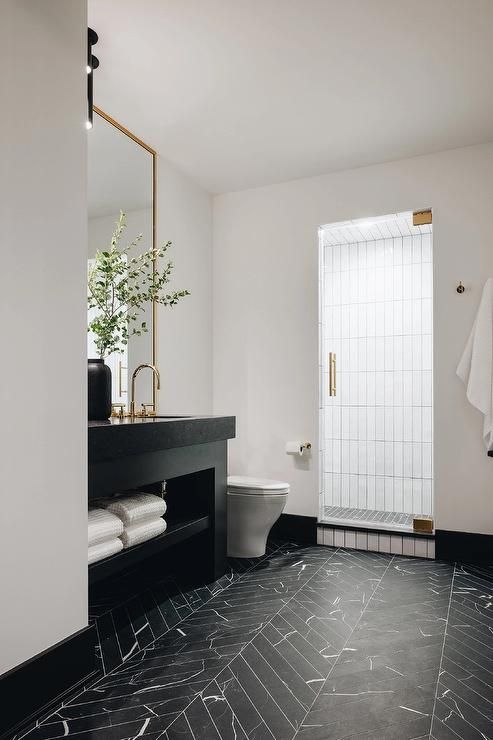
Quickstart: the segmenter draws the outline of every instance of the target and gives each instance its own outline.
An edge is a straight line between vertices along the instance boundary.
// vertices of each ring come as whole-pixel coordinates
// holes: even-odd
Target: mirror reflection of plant
[[[161,269],[159,263],[173,244],[169,241],[162,247],[148,250],[136,256],[130,256],[130,252],[136,248],[142,238],[142,234],[125,247],[120,248],[119,243],[126,226],[126,215],[120,211],[120,216],[112,236],[108,251],[97,251],[93,264],[88,269],[88,308],[98,311],[88,324],[88,331],[95,335],[95,344],[102,359],[115,352],[123,352],[131,336],[139,336],[150,329],[145,321],[141,320],[146,304],[155,302],[165,306],[173,306],[183,297],[190,294],[188,290],[165,292],[166,286],[170,281],[174,265],[168,260]],[[155,262],[156,269],[152,270]]]

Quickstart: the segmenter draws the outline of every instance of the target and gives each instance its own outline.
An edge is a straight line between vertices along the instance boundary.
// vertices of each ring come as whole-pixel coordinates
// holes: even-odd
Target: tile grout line
[[[181,711],[168,727],[163,732],[158,738],[165,737],[168,730],[177,719],[188,710],[192,703],[196,700],[197,696],[200,696],[203,702],[203,695],[215,681],[222,693],[223,693],[218,682],[218,676],[230,666],[233,662],[235,660],[242,655],[243,651],[250,645],[266,626],[268,624],[292,601],[295,597],[320,571],[342,548],[337,547],[331,554],[310,577],[283,605],[262,624],[261,628],[248,642],[244,644],[240,651],[235,655],[231,659],[220,671],[218,675],[209,682],[189,704],[186,708]],[[232,710],[234,716],[240,725],[239,719]],[[270,692],[266,689],[267,693],[271,696]],[[232,709],[229,703],[225,697],[226,701],[230,707]],[[263,722],[264,721],[261,715],[260,716]],[[272,733],[268,727],[270,734]]]
[[[371,595],[366,604],[352,630],[336,658],[327,676],[323,682],[311,705],[304,716],[291,740],[293,740],[303,726],[303,724],[321,693],[325,684],[328,680],[341,655],[349,641],[353,636],[356,629],[367,609],[377,589],[381,583],[391,565],[394,561],[396,556],[393,554],[383,574],[381,576]]]
[[[447,612],[446,621],[442,645],[439,668],[438,672],[435,695],[431,717],[429,738],[432,740],[433,736],[432,734],[433,730],[433,723],[438,695],[438,689],[442,672],[443,656],[449,623],[449,619],[455,580],[457,564],[455,561],[453,571],[450,589],[449,602]]]
[[[88,690],[97,686],[101,681],[105,679],[123,666],[126,662],[122,662],[120,665],[116,666],[110,671],[90,682],[78,691],[66,701],[61,702],[55,709],[36,721],[35,726],[30,728],[21,734],[16,734],[14,740],[22,740],[27,737],[33,730],[46,723],[52,717]],[[148,649],[153,644],[173,630],[190,616],[196,613],[199,609],[221,593],[229,588],[233,583],[231,580],[227,585],[214,594],[211,593],[210,597],[195,609],[192,609],[190,614],[183,618],[159,637],[154,639],[144,648],[139,649],[135,655]],[[239,581],[245,576],[252,571],[265,559],[279,552],[280,549],[288,544],[280,544],[265,557],[258,563],[251,565],[248,569],[241,573],[235,583]],[[97,624],[97,616],[94,621],[99,642],[99,646],[101,646]],[[111,615],[113,622],[112,609],[110,609],[99,616]],[[104,668],[104,659],[103,652],[101,649],[101,660]],[[125,606],[131,599],[130,599],[118,606]],[[180,587],[179,592],[184,595]],[[135,635],[132,621],[130,621]]]

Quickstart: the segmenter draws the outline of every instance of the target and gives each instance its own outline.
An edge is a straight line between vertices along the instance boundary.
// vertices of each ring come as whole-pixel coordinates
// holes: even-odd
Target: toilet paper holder
[[[302,455],[306,452],[310,451],[312,447],[312,443],[308,441],[292,441],[286,443],[286,453],[293,455]]]

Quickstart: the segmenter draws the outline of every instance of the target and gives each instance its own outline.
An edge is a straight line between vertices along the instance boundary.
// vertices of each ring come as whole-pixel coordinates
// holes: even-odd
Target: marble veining
[[[232,563],[227,578],[203,591],[183,590],[172,593],[173,610],[149,618],[147,610],[139,622],[137,606],[125,607],[130,627],[123,639],[121,631],[114,631],[123,661],[24,736],[29,740],[71,737],[81,740],[129,740],[137,738],[171,740],[385,740],[493,738],[493,568],[451,564],[392,555],[321,547],[302,547],[289,545],[273,545],[268,556],[258,563]],[[167,629],[156,639],[149,639],[165,623]],[[114,623],[125,618],[110,613]]]

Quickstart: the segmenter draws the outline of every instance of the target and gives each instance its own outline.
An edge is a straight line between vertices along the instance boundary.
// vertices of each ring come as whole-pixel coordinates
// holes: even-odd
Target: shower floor
[[[415,515],[404,513],[362,509],[348,507],[328,506],[324,506],[321,521],[323,523],[328,523],[355,526],[361,526],[369,529],[373,528],[395,530],[413,530],[413,518]]]

